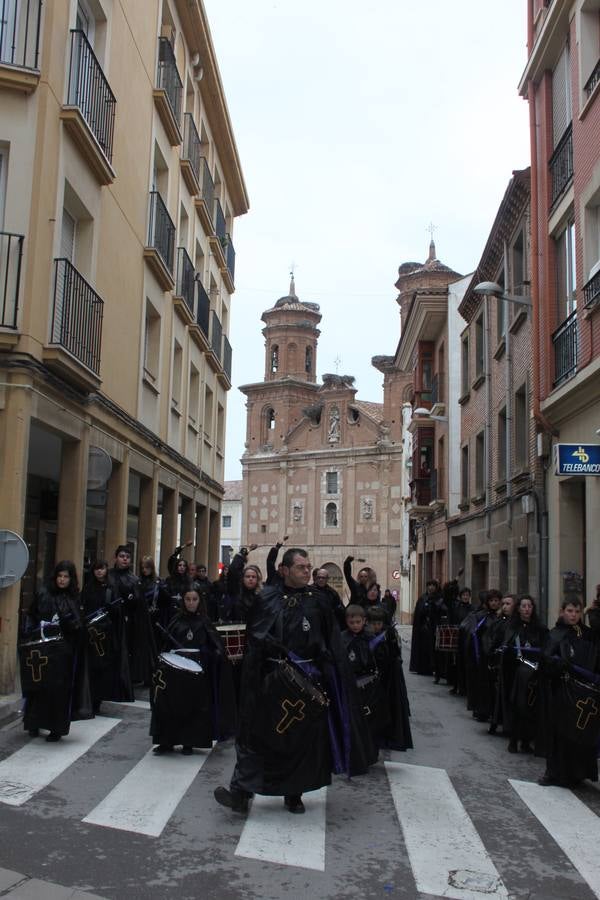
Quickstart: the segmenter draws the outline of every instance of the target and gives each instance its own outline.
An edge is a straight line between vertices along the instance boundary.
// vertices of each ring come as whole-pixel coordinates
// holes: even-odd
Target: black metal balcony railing
[[[176,295],[183,298],[191,314],[194,314],[195,271],[194,266],[185,248],[179,247],[178,252]]]
[[[584,90],[587,98],[589,98],[593,92],[596,86],[600,81],[600,59],[599,59],[584,86]]]
[[[173,274],[175,234],[175,226],[158,191],[151,191],[150,196],[149,235],[148,240],[149,246],[157,250],[171,274]]]
[[[53,315],[52,319],[51,342],[63,347],[95,374],[99,374],[103,310],[103,301],[67,258],[56,259]]]
[[[157,77],[157,87],[165,91],[172,113],[179,127],[181,117],[181,108],[183,85],[177,69],[175,56],[170,42],[167,38],[159,37],[159,53]]]
[[[21,0],[17,3],[12,0],[0,0],[0,63],[35,70],[39,70],[39,49],[42,0]]]
[[[195,177],[199,184],[201,184],[201,162],[202,158],[200,137],[197,130],[191,113],[185,113],[184,118],[184,135],[182,153],[182,159],[188,160],[191,166]]]
[[[17,325],[18,301],[24,236],[0,231],[0,326],[16,329]]]
[[[99,63],[83,31],[79,30],[72,30],[68,100],[68,104],[78,107],[108,160],[112,161],[114,127],[116,100]]]
[[[196,322],[208,340],[209,334],[210,304],[209,297],[204,287],[200,281],[196,281],[197,293]]]
[[[215,311],[211,311],[210,326],[210,342],[212,350],[221,363],[222,345],[222,325]]]
[[[555,363],[555,374],[554,387],[570,376],[575,373],[577,367],[578,349],[578,338],[577,313],[575,309],[551,336],[554,347]]]
[[[216,235],[221,241],[224,247],[227,233],[226,230],[226,223],[224,214],[219,200],[215,198],[214,209],[214,226]]]
[[[227,376],[230,381],[231,379],[232,351],[230,343],[227,337],[223,334],[223,346],[222,363],[224,371]]]
[[[553,206],[569,185],[573,177],[573,153],[572,124],[570,123],[554,151],[550,159],[549,164],[551,179],[551,205]]]
[[[432,499],[431,484],[431,475],[424,478],[417,478],[410,482],[411,492],[411,503],[415,506],[428,506]]]
[[[231,237],[227,232],[226,238],[225,251],[227,268],[230,274],[232,280],[234,280],[235,272],[235,250],[232,241]]]
[[[438,495],[439,486],[438,481],[438,470],[433,469],[431,473],[430,478],[430,497],[431,501],[440,499]]]
[[[583,286],[584,307],[588,309],[596,305],[600,302],[600,270]]]
[[[211,221],[214,221],[214,217],[213,213],[215,200],[214,194],[215,190],[214,182],[210,172],[208,164],[205,158],[203,156],[201,168],[202,173],[201,184],[201,197],[205,202]]]

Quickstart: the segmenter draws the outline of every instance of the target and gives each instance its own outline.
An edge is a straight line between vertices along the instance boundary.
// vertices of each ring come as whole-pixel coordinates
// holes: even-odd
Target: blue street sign
[[[591,475],[600,476],[600,444],[555,444],[554,449],[555,475]]]

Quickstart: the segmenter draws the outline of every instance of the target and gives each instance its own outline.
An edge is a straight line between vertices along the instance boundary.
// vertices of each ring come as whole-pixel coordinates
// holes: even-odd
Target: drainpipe
[[[486,536],[489,541],[491,537],[491,506],[492,487],[491,482],[492,478],[491,447],[491,381],[490,348],[491,335],[489,295],[485,294],[484,299],[484,332],[485,336],[484,353],[485,377],[485,446],[486,462],[485,471],[486,475],[485,494],[486,522]]]
[[[505,305],[506,325],[505,343],[506,363],[506,420],[505,453],[506,458],[505,467],[507,510],[507,527],[512,530],[513,520],[512,481],[512,433],[513,411],[513,376],[511,332],[508,321],[508,311]],[[504,284],[509,285],[508,250],[508,243],[504,240]],[[497,302],[507,302],[498,300]]]

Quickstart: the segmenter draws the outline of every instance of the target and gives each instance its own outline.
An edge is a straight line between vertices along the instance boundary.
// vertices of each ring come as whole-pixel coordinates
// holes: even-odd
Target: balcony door
[[[92,48],[94,47],[95,24],[95,20],[90,8],[83,0],[78,0],[77,7],[75,29],[83,32]]]
[[[563,323],[576,309],[577,304],[576,297],[575,232],[575,221],[570,221],[567,226],[556,239],[556,267],[557,289],[557,324]]]
[[[20,0],[4,0],[0,7],[0,62],[14,63],[15,59],[15,55],[19,40],[19,26]]]
[[[76,219],[63,207],[59,253],[59,260],[67,260],[67,263],[58,262],[56,272],[56,285],[52,331],[52,342],[63,343],[64,330],[68,325],[68,314],[69,286],[72,282],[72,274],[70,265],[74,265],[76,240]]]

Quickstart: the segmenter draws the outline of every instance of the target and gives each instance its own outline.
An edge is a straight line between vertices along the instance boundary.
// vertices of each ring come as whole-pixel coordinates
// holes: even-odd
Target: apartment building
[[[30,565],[21,585],[0,591],[1,690],[11,690],[14,680],[19,610],[59,558],[73,559],[80,572],[86,558],[111,557],[118,543],[129,543],[135,558],[161,547],[161,568],[182,535],[195,541],[189,552],[217,575],[227,392],[231,385],[231,348],[227,337],[235,273],[233,220],[248,210],[247,193],[202,0],[60,0],[5,3],[0,33],[0,477],[2,488],[2,526],[23,535],[30,549]]]
[[[532,372],[531,349],[530,276],[529,216],[530,170],[514,171],[501,203],[480,260],[458,309],[467,324],[461,335],[461,363],[460,502],[457,515],[448,520],[450,551],[454,570],[465,569],[462,579],[475,593],[492,585],[504,592],[532,593],[537,599],[540,595],[540,522],[542,472],[530,410]],[[480,294],[475,287],[484,282],[496,283],[505,295],[515,298],[512,302],[490,293]]]
[[[600,4],[595,0],[528,0],[528,60],[518,90],[529,101],[531,145],[531,278],[533,349],[532,411],[546,465],[545,484],[548,524],[548,578],[550,621],[565,591],[576,587],[588,602],[600,577],[600,557],[597,551],[597,524],[600,519],[600,480],[597,467],[580,465],[577,474],[557,475],[558,446],[579,460],[600,453],[598,431],[600,427]]]

